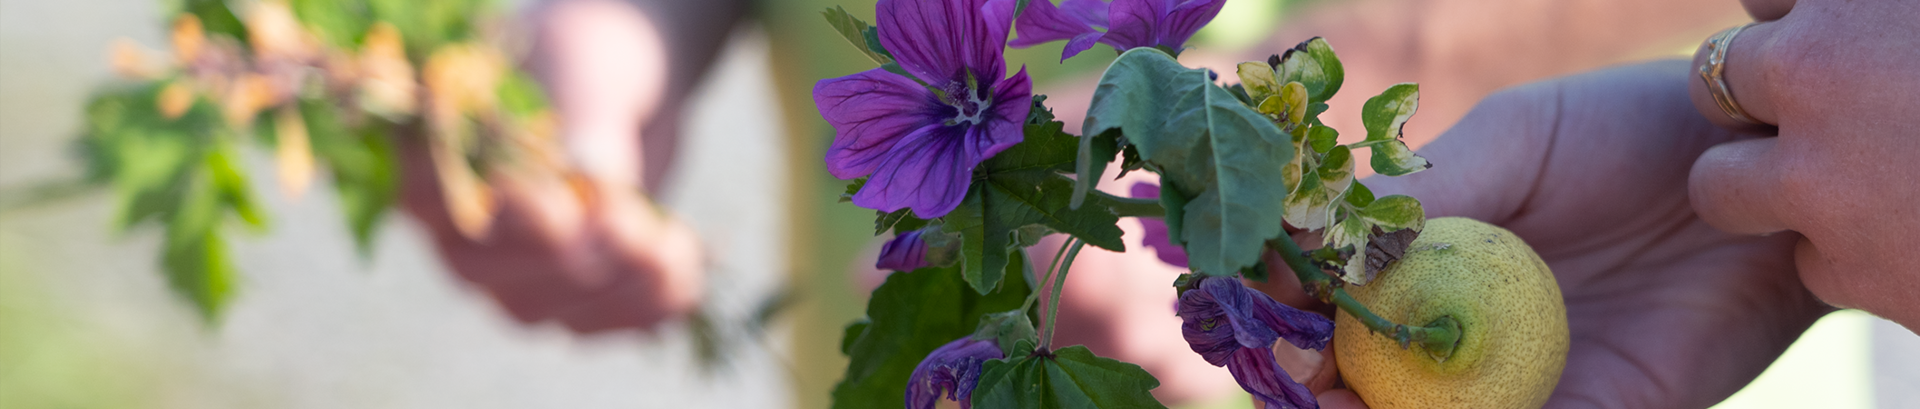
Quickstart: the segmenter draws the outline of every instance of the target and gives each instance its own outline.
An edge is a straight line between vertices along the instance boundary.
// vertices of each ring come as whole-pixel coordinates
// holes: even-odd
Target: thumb
[[[1780,161],[1774,150],[1777,138],[1760,138],[1725,143],[1709,148],[1694,164],[1689,177],[1689,196],[1695,212],[1707,223],[1721,230],[1738,234],[1763,234],[1787,229],[1787,225],[1779,215],[1781,178]]]

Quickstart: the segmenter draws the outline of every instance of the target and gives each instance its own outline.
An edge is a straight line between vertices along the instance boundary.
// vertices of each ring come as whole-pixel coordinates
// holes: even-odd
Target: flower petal
[[[1317,409],[1318,405],[1310,390],[1293,380],[1276,361],[1270,348],[1242,348],[1232,354],[1226,366],[1243,389],[1258,399],[1265,401],[1268,409]]]
[[[1156,28],[1171,9],[1170,0],[1116,0],[1109,9],[1110,26],[1107,33],[1098,41],[1112,46],[1122,51],[1139,47],[1150,47],[1158,44],[1157,32]]]
[[[1164,220],[1159,218],[1143,217],[1136,219],[1141,223],[1144,231],[1142,238],[1143,245],[1153,249],[1156,255],[1162,262],[1179,267],[1188,267],[1189,259],[1184,249],[1172,242],[1169,229]],[[1150,183],[1140,182],[1132,186],[1130,196],[1136,198],[1159,198],[1159,187]]]
[[[1182,330],[1183,336],[1193,351],[1200,354],[1209,363],[1216,366],[1226,365],[1230,354],[1243,348],[1236,339],[1234,329],[1226,322],[1226,318],[1211,298],[1202,291],[1189,291],[1182,296],[1177,305],[1177,314],[1183,319]]]
[[[1329,319],[1319,314],[1305,311],[1280,303],[1262,293],[1252,296],[1255,305],[1252,316],[1266,326],[1273,329],[1279,336],[1298,348],[1322,350],[1333,334],[1334,323]]]
[[[983,117],[983,122],[972,127],[967,140],[967,150],[978,158],[970,167],[1007,149],[1024,140],[1024,126],[1032,107],[1031,82],[1024,66],[1015,75],[995,83],[991,91],[993,100],[988,108],[990,113]]]
[[[1109,3],[1103,0],[1063,0],[1059,6],[1059,10],[1073,17],[1090,25],[1101,28],[1109,27],[1108,23]]]
[[[1226,0],[1185,0],[1171,9],[1155,28],[1156,45],[1165,46],[1177,50],[1183,47],[1186,41],[1209,22],[1216,17],[1223,7]]]
[[[919,230],[911,230],[900,234],[884,244],[875,266],[876,268],[897,271],[910,271],[930,265],[926,260],[927,245],[921,237],[923,232]]]
[[[1097,14],[1104,21],[1106,4],[1095,0],[1082,0],[1077,3],[1071,0],[1066,3],[1076,7],[1075,12],[1086,13],[1088,15],[1076,15],[1056,7],[1050,0],[1032,0],[1016,21],[1019,35],[1009,45],[1022,48],[1058,40],[1071,40],[1060,59],[1064,60],[1092,46],[1102,33],[1096,29],[1089,20],[1093,13],[1088,2],[1098,4],[1099,8]]]
[[[971,392],[976,388],[983,363],[987,360],[1004,358],[1004,354],[993,340],[976,340],[969,337],[953,341],[936,349],[919,363],[909,377],[906,393],[906,409],[932,409],[940,398],[959,401],[961,408],[970,408]]]
[[[1188,292],[1202,291],[1212,296],[1226,318],[1229,325],[1234,328],[1236,338],[1243,347],[1252,348],[1270,347],[1280,337],[1273,328],[1268,327],[1265,322],[1255,318],[1254,310],[1262,306],[1253,301],[1257,298],[1270,298],[1264,294],[1247,288],[1239,279],[1232,277],[1204,277],[1196,289]]]
[[[934,94],[908,78],[876,68],[844,77],[822,80],[814,87],[814,97],[818,110],[836,130],[836,136],[825,158],[830,174],[845,179],[869,175],[895,144],[916,129],[941,122],[943,118],[953,116],[957,109],[940,102]]]
[[[929,219],[943,216],[957,207],[964,198],[971,180],[972,170],[982,159],[965,149],[971,128],[976,128],[963,125],[931,124],[915,130],[894,145],[871,175],[867,183],[852,198],[854,205],[889,212],[911,207],[918,218]]]
[[[1005,66],[1003,54],[1012,17],[1013,0],[880,0],[876,6],[879,39],[903,69],[935,87],[944,89],[955,83],[966,84],[969,73],[981,82],[1003,78]]]

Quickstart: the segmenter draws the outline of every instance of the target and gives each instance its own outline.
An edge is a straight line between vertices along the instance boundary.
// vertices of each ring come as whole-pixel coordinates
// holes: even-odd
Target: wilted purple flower
[[[1144,231],[1142,238],[1143,245],[1153,249],[1160,260],[1165,263],[1181,267],[1188,267],[1188,256],[1184,249],[1171,241],[1169,229],[1163,219],[1141,217],[1136,219],[1142,224]],[[1143,182],[1131,186],[1130,196],[1134,198],[1158,198],[1160,193],[1159,186]]]
[[[921,238],[922,230],[914,230],[900,233],[883,245],[882,249],[875,266],[879,269],[899,271],[910,271],[930,265],[926,259],[928,244]]]
[[[1281,338],[1302,349],[1323,349],[1332,336],[1333,323],[1325,317],[1281,304],[1264,294],[1247,288],[1238,279],[1230,277],[1201,277],[1195,287],[1181,295],[1177,309],[1184,322],[1181,329],[1191,348],[1213,365],[1227,367],[1243,388],[1257,398],[1265,401],[1269,408],[1317,408],[1317,402],[1306,387],[1292,380],[1274,359],[1272,345]]]
[[[1032,0],[1016,22],[1020,34],[1010,45],[1022,48],[1058,40],[1069,40],[1060,59],[1066,59],[1090,48],[1096,43],[1108,44],[1121,51],[1138,47],[1164,47],[1175,50],[1183,48],[1186,41],[1220,12],[1226,0],[1115,0],[1110,4],[1101,0],[1065,0],[1057,7],[1048,0]]]
[[[993,339],[976,339],[970,336],[949,343],[935,350],[919,363],[911,374],[906,392],[906,409],[931,409],[940,398],[958,401],[961,408],[970,408],[971,393],[977,386],[983,363],[987,360],[1005,358],[1004,354]]]
[[[910,78],[878,68],[817,83],[813,92],[818,110],[838,132],[825,158],[831,174],[842,179],[870,176],[864,187],[851,198],[856,205],[886,211],[912,208],[917,217],[928,219],[942,216],[956,208],[966,194],[975,165],[1023,140],[1023,124],[1031,107],[1031,83],[1024,69],[1007,79],[1003,54],[1016,0],[881,0],[877,5],[878,38]]]

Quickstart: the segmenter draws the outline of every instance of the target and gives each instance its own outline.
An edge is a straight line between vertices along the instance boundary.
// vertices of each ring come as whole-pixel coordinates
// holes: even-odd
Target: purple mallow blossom
[[[1332,336],[1333,323],[1325,317],[1279,303],[1265,294],[1249,289],[1236,278],[1196,276],[1199,282],[1182,294],[1177,305],[1178,314],[1183,320],[1183,334],[1193,350],[1213,365],[1227,367],[1242,388],[1274,409],[1317,408],[1317,401],[1306,387],[1294,381],[1275,361],[1271,346],[1281,338],[1302,349],[1323,349]]]
[[[1060,59],[1064,60],[1090,48],[1096,43],[1108,44],[1121,51],[1139,47],[1163,47],[1174,50],[1182,50],[1186,41],[1220,12],[1226,0],[1115,0],[1111,3],[1100,0],[1064,0],[1057,7],[1049,0],[1032,0],[1016,22],[1020,34],[1010,45],[1022,48],[1058,40],[1068,41]]]
[[[1142,224],[1144,231],[1142,238],[1143,245],[1153,249],[1156,255],[1162,262],[1179,267],[1188,267],[1189,259],[1184,249],[1172,242],[1167,224],[1162,219],[1142,217],[1136,219]],[[1130,188],[1130,196],[1134,198],[1158,198],[1160,193],[1159,186],[1139,181]]]
[[[878,68],[843,77],[821,80],[813,90],[818,109],[837,132],[825,158],[830,174],[843,179],[869,176],[865,186],[851,198],[855,205],[890,212],[909,207],[921,219],[940,217],[957,208],[967,192],[974,166],[1023,140],[1023,124],[1031,107],[1031,82],[1024,70],[1005,78],[1004,48],[1013,17],[1016,0],[880,0],[876,6],[878,38],[909,77]]]
[[[914,230],[900,233],[883,245],[881,252],[874,266],[879,269],[898,271],[910,271],[930,265],[926,258],[928,247],[927,243],[922,239],[922,230]]]
[[[935,350],[916,366],[909,379],[906,394],[906,409],[932,409],[940,398],[958,401],[961,408],[971,408],[971,392],[976,388],[985,360],[1005,358],[1004,354],[993,339],[980,339],[970,336],[949,343]]]

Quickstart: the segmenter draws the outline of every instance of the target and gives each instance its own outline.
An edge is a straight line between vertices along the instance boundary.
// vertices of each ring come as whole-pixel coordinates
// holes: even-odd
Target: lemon
[[[1402,259],[1389,266],[1371,284],[1347,287],[1350,293],[1379,316],[1398,323],[1423,326],[1443,317],[1451,317],[1461,325],[1462,335],[1451,357],[1437,358],[1416,343],[1405,349],[1392,339],[1369,331],[1362,323],[1343,311],[1337,315],[1334,343],[1338,368],[1345,382],[1372,408],[1541,408],[1561,377],[1570,343],[1564,301],[1553,274],[1539,256],[1517,236],[1499,227],[1466,218],[1431,219]]]

